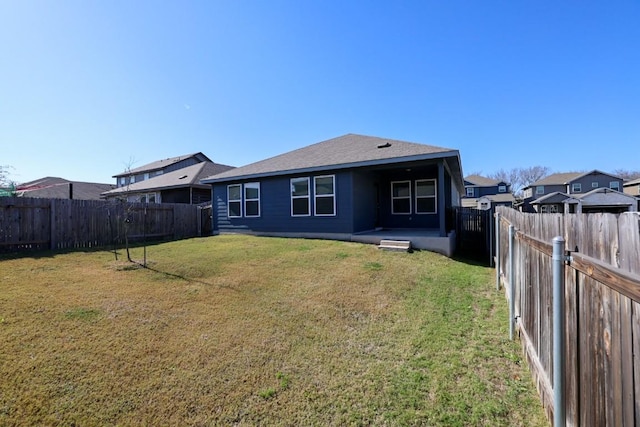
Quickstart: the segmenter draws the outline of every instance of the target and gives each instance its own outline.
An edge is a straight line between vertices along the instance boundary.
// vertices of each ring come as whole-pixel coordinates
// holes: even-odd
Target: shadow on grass
[[[161,274],[169,278],[177,279],[185,281],[189,283],[196,283],[208,286],[216,287],[224,289],[228,289],[236,292],[240,292],[240,290],[232,286],[221,284],[215,284],[211,283],[201,280],[187,277],[183,275],[168,272],[157,269],[143,264],[136,261],[131,261],[132,263],[137,265],[145,269],[156,273]]]

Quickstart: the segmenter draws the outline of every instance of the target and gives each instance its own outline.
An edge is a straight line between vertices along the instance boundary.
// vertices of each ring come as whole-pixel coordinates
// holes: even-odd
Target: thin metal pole
[[[515,262],[514,255],[514,245],[515,227],[511,224],[509,227],[509,334],[510,340],[513,340],[514,336],[515,302],[515,270],[514,266]]]
[[[496,284],[496,290],[500,291],[500,271],[501,267],[500,252],[500,213],[496,213],[495,218],[495,250],[496,254],[495,254]]]
[[[553,239],[553,351],[553,381],[554,403],[554,427],[565,426],[566,422],[565,412],[564,391],[565,363],[565,330],[564,295],[565,266],[564,251],[565,241],[562,237],[558,236]]]

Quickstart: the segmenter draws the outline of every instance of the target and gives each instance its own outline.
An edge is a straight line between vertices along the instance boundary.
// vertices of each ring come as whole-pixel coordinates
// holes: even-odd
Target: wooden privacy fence
[[[200,208],[194,205],[182,204],[149,204],[108,201],[26,198],[18,197],[0,197],[0,252],[14,252],[40,250],[56,250],[78,248],[104,247],[123,244],[126,234],[131,241],[161,239],[174,240],[198,236]]]
[[[637,213],[611,214],[525,214],[509,208],[499,207],[496,214],[497,232],[496,273],[499,287],[503,282],[510,305],[510,325],[517,327],[532,374],[548,416],[559,423],[576,426],[640,426],[640,217]],[[559,258],[552,259],[552,241],[556,235],[564,239],[564,252],[560,258],[564,287],[558,295],[564,298],[558,305],[563,311],[558,336],[565,340],[559,353],[554,353],[553,302],[552,286],[554,282],[552,264]],[[565,386],[554,389],[554,359],[558,364],[557,383]],[[554,419],[560,413],[562,420]]]

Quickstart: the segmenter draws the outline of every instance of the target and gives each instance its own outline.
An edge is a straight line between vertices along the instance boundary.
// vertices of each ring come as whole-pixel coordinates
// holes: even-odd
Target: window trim
[[[502,185],[498,185],[498,192],[501,193],[506,193],[507,191],[507,185],[505,184],[500,184]]]
[[[437,185],[437,179],[418,179],[414,181],[415,191],[415,214],[422,215],[430,215],[437,214],[438,210]],[[434,195],[430,196],[418,196],[418,184],[422,182],[426,182],[428,181],[433,182],[434,191]],[[434,199],[434,211],[426,212],[418,212],[418,198],[423,199],[430,198]]]
[[[536,186],[535,194],[538,195],[543,195],[545,190],[544,191],[544,186]]]
[[[619,181],[610,181],[609,186],[609,188],[613,190],[620,191],[620,185]],[[615,183],[615,187],[614,185]]]
[[[472,187],[467,187],[466,190],[466,197],[474,197],[475,193],[474,188]]]
[[[313,178],[314,186],[313,184],[314,196],[314,216],[320,216],[324,217],[331,216],[336,216],[336,198],[335,175],[321,175],[319,176],[314,176]],[[329,198],[330,196],[333,200],[332,209],[332,214],[318,214],[317,209],[318,204],[317,202],[319,198]],[[333,192],[330,194],[317,194],[317,180],[318,180],[323,178],[331,178],[332,182],[332,188]]]
[[[290,191],[291,205],[291,209],[290,213],[292,217],[307,217],[311,216],[311,192],[310,177],[298,177],[290,179]],[[305,197],[307,200],[307,214],[295,214],[294,211],[294,202],[293,204],[294,199],[304,199]],[[302,181],[304,180],[307,184],[307,194],[302,196],[294,196],[294,190],[293,181]]]
[[[402,181],[391,181],[391,215],[412,215],[412,189],[411,180],[404,180]],[[408,182],[409,195],[405,197],[394,197],[394,184],[404,184]],[[409,199],[409,212],[395,212],[394,207],[394,201],[398,199]]]
[[[572,183],[571,186],[571,192],[574,193],[580,193],[582,192],[581,183]]]
[[[261,216],[261,193],[260,182],[250,182],[248,183],[244,183],[243,188],[242,194],[243,200],[243,212],[245,218],[255,218]],[[247,215],[247,202],[252,202],[257,200],[258,211],[257,215]],[[258,190],[258,198],[248,198],[246,192],[247,188],[254,188]]]
[[[599,186],[599,182],[597,181],[593,181],[591,187],[594,188],[598,188]]]
[[[227,218],[243,218],[243,184],[228,184],[227,187]],[[240,189],[239,193],[240,197],[239,199],[230,199],[230,193],[231,187],[239,187]],[[239,203],[240,209],[239,215],[231,215],[231,211],[230,206],[232,202],[235,203]]]

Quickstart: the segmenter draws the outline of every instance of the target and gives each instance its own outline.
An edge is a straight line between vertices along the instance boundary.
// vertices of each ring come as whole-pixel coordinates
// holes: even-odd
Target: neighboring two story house
[[[101,200],[101,194],[116,187],[112,184],[87,182],[81,181],[73,181],[58,177],[45,177],[43,178],[20,184],[15,188],[15,195],[19,197],[58,199],[97,200]]]
[[[185,155],[161,160],[114,175],[117,181],[117,188],[103,193],[102,196],[107,199],[120,198],[133,202],[164,203],[180,203],[197,204],[209,202],[211,198],[210,186],[200,183],[202,179],[233,169],[233,167],[212,162],[204,153],[199,153]]]
[[[588,172],[556,173],[544,178],[524,188],[523,201],[519,206],[520,210],[527,212],[552,213],[577,213],[606,212],[617,213],[637,210],[637,202],[634,197],[630,197],[622,192],[623,184],[623,179],[617,176],[596,170]]]
[[[477,175],[470,175],[464,178],[465,194],[461,201],[463,207],[475,208],[482,210],[487,210],[499,205],[506,206],[513,206],[515,199],[510,188],[510,184],[506,182]]]

